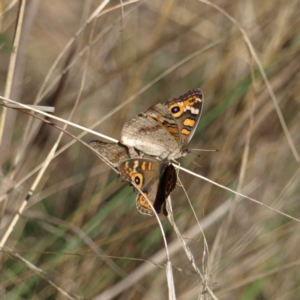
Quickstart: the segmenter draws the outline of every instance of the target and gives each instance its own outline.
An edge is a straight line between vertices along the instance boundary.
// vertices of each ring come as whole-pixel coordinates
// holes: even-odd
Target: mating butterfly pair
[[[153,215],[153,210],[143,195],[144,194],[148,199],[158,214],[162,205],[164,214],[167,215],[165,204],[165,200],[176,186],[177,176],[176,172],[169,160],[174,160],[188,153],[187,145],[191,139],[199,122],[203,105],[203,95],[200,89],[194,89],[181,96],[168,101],[163,104],[159,103],[152,106],[147,110],[125,123],[122,129],[120,143],[107,143],[99,141],[93,141],[89,144],[109,161],[112,166],[118,169],[122,177],[136,185],[143,194],[136,189],[137,194],[136,203],[137,208],[142,214]]]

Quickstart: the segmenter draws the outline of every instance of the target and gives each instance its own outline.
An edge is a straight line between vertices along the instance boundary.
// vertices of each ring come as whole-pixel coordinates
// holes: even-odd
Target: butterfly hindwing
[[[144,193],[142,194],[136,189],[137,194],[136,204],[137,208],[142,214],[146,214],[151,216],[154,214],[152,209],[145,197],[149,200],[158,214],[165,203],[166,199],[174,188],[176,184],[176,173],[174,167],[166,162],[159,161],[155,159],[145,158],[128,159],[121,163],[119,167],[121,175],[136,186]],[[170,180],[172,181],[171,185],[169,184]],[[166,215],[166,211],[164,207],[164,212]]]

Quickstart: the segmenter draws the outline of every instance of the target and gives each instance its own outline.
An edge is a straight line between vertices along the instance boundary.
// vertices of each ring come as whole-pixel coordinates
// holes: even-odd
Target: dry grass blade
[[[107,136],[103,135],[98,132],[91,130],[85,127],[81,126],[77,124],[61,118],[55,116],[47,113],[38,109],[33,107],[34,106],[29,106],[19,103],[7,98],[3,97],[0,96],[0,99],[7,101],[14,104],[15,105],[20,107],[20,109],[24,108],[24,110],[27,110],[35,112],[45,116],[51,119],[52,119],[63,122],[64,123],[68,125],[70,125],[79,129],[81,129],[88,132],[98,136],[109,140],[113,142],[117,142],[118,141],[114,139]]]
[[[55,109],[54,107],[47,106],[31,105],[27,105],[28,108],[22,108],[24,109],[31,110],[29,109],[33,108],[37,110],[45,112],[49,112],[54,113]],[[19,108],[20,110],[20,106],[19,105],[10,103],[11,104],[2,103],[4,104],[0,104],[8,108],[13,108],[17,109]]]
[[[169,300],[174,300],[176,299],[176,295],[175,291],[174,282],[172,266],[171,262],[169,260],[167,261],[166,274],[168,284],[169,298]]]
[[[14,41],[11,54],[10,57],[9,65],[7,77],[5,88],[4,97],[9,98],[10,96],[12,84],[13,79],[15,70],[16,62],[17,58],[18,50],[23,22],[24,14],[25,12],[26,0],[22,0],[20,3],[20,9],[18,14],[16,28],[15,32]],[[0,146],[2,143],[2,141],[5,123],[6,119],[7,109],[3,108],[0,120]]]
[[[131,273],[125,278],[120,282],[114,285],[108,289],[104,292],[95,297],[94,300],[103,299],[112,299],[123,292],[128,289],[138,281],[148,274],[155,270],[155,265],[144,263]],[[230,206],[230,200],[227,200],[214,211],[202,220],[201,221],[201,226],[203,230],[207,230],[221,219],[228,213]],[[186,231],[182,233],[182,236],[189,237],[191,243],[192,238],[197,238],[199,234],[199,224],[197,223]],[[179,252],[181,253],[182,247],[182,243],[176,239],[173,242],[169,243],[168,248],[170,255],[172,256]],[[161,249],[147,260],[152,261],[158,263],[164,262],[166,257],[165,253],[165,249]],[[245,187],[243,191],[246,194],[253,192],[257,187],[255,183],[251,183],[249,186]],[[199,285],[197,288],[199,292]]]
[[[285,134],[290,147],[293,154],[297,162],[300,162],[300,158],[298,152],[295,147],[294,143],[291,137],[289,130],[286,125],[283,115],[280,108],[278,104],[278,101],[274,93],[270,83],[267,77],[264,69],[260,61],[252,44],[249,39],[247,34],[245,31],[237,21],[227,13],[227,12],[217,5],[212,3],[212,2],[205,0],[197,0],[199,1],[207,4],[215,8],[223,14],[232,22],[236,25],[242,34],[245,42],[247,45],[250,52],[258,67],[263,79],[272,100],[280,122],[283,130]]]
[[[96,0],[54,1],[26,1],[25,11],[18,10],[25,1],[2,1],[0,9],[0,75],[1,104],[15,107],[8,111],[1,105],[0,112],[15,117],[2,117],[1,122],[10,123],[4,133],[0,151],[0,209],[2,213],[0,226],[1,262],[0,299],[64,299],[68,297],[87,299],[222,299],[298,299],[300,278],[297,269],[299,265],[299,167],[298,162],[300,94],[299,83],[300,60],[299,21],[300,8],[296,1],[225,1],[218,3],[207,1],[121,1]],[[101,153],[93,154],[87,142],[97,138],[119,140],[122,127],[125,122],[157,103],[162,103],[197,87],[201,88],[206,100],[198,127],[188,145],[189,149],[218,149],[218,152],[206,151],[180,158],[180,183],[172,192],[172,223],[162,215],[151,219],[136,210],[133,188],[119,178],[117,171]],[[41,107],[55,107],[55,116],[42,111]],[[34,193],[29,204],[25,200],[33,188]],[[24,13],[23,26],[19,17]]]
[[[196,264],[195,259],[190,249],[184,239],[179,229],[176,225],[175,221],[173,217],[172,206],[170,196],[169,196],[167,201],[168,205],[168,218],[173,228],[180,243],[181,243],[184,250],[196,273],[198,274],[202,281],[204,281],[203,275],[201,273]]]
[[[176,167],[185,172],[191,174],[196,177],[200,178],[223,189],[231,192],[238,196],[245,198],[254,202],[277,213],[282,215],[297,222],[300,222],[300,219],[294,218],[294,217],[276,209],[269,206],[265,204],[260,201],[248,196],[233,190],[229,188],[215,182],[198,174],[197,174],[179,166],[176,166]]]
[[[6,247],[2,248],[1,246],[1,251],[9,254],[19,260],[23,263],[31,270],[37,274],[42,278],[43,278],[60,293],[67,299],[73,300],[80,299],[80,297],[75,297],[66,292],[63,288],[60,287],[51,280],[47,278],[47,276],[46,272],[37,267],[24,258],[18,254],[10,252],[12,250]]]

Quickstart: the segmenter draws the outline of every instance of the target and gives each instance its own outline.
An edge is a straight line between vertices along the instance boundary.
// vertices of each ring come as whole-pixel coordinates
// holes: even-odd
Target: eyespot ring
[[[141,188],[143,185],[143,175],[140,173],[134,173],[131,177],[132,182],[139,188]]]

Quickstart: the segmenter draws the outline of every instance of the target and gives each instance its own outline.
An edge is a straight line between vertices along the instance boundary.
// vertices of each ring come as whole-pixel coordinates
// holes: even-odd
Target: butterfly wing
[[[111,143],[103,142],[98,140],[94,140],[88,143],[91,146],[101,154],[97,156],[105,162],[109,162],[114,168],[118,168],[121,161],[123,161],[130,158],[128,151],[128,148],[123,145],[119,143]]]
[[[121,143],[129,147],[133,147],[149,155],[160,157],[162,159],[175,159],[186,154],[186,146],[191,139],[196,129],[200,119],[203,105],[203,92],[199,89],[194,89],[181,96],[170,100],[162,104],[157,104],[151,107],[147,110],[124,124],[121,134]]]
[[[165,105],[159,103],[150,107],[144,114],[148,117],[146,118],[151,118],[161,125],[166,131],[176,142],[176,145],[173,140],[172,144],[174,147],[178,146],[178,145],[180,141],[180,134],[178,128],[178,126],[173,116],[169,110]]]
[[[176,184],[176,180],[172,179],[172,184],[170,185],[168,181],[171,178],[169,174],[175,175],[172,171],[173,165],[170,170],[167,161],[163,162],[154,159],[146,158],[136,158],[127,160],[121,163],[119,168],[121,174],[124,178],[137,186],[143,193],[142,195],[137,189],[136,206],[140,213],[152,216],[154,215],[153,210],[144,196],[145,195],[155,209],[158,214],[164,204],[166,198],[174,188]],[[164,215],[166,211],[164,207]]]
[[[202,111],[204,98],[201,90],[197,88],[189,91],[183,95],[165,102],[164,104],[168,109],[172,115],[177,126],[179,132],[181,149],[185,148],[191,139],[196,129],[200,119]]]
[[[165,115],[171,117],[171,121],[175,127],[176,125],[172,117],[169,112],[167,108],[161,104],[158,104],[151,107],[146,111],[142,113],[130,120],[125,123],[122,129],[120,142],[125,145],[129,147],[133,147],[149,155],[156,156],[161,158],[165,158],[177,148],[178,148],[178,144],[169,132],[168,132],[163,124],[166,123]]]
[[[157,212],[160,212],[161,208],[162,205],[163,207],[163,212],[166,217],[168,214],[166,208],[166,200],[167,198],[174,189],[176,186],[177,178],[177,174],[175,169],[173,165],[171,164],[164,169],[160,179],[158,188],[155,201],[153,206]]]

